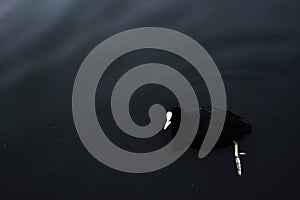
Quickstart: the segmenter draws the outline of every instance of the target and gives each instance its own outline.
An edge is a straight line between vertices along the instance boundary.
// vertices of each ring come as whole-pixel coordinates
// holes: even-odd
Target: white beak
[[[171,121],[170,121],[172,117],[172,112],[168,111],[166,114],[166,122],[164,126],[164,130],[166,130],[169,126],[171,123]]]

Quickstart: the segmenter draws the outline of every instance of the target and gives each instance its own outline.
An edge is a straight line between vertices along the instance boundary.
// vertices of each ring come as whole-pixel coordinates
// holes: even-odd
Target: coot
[[[244,121],[243,118],[229,111],[226,111],[226,115],[224,125],[220,136],[213,149],[224,148],[234,144],[234,155],[237,172],[238,176],[242,174],[242,167],[240,157],[242,155],[247,155],[243,152],[239,152],[238,143],[236,143],[246,135],[250,134],[252,130],[252,126]],[[210,122],[212,112],[225,112],[219,109],[213,108],[209,106],[203,106],[198,110],[194,112],[200,112],[200,120],[198,130],[196,136],[192,142],[191,147],[195,149],[200,149],[208,129]],[[168,111],[166,116],[167,120],[165,124],[164,129],[171,129],[171,134],[173,138],[176,135],[180,125],[181,117],[188,118],[193,117],[193,113],[187,113],[183,111],[178,107],[176,107]],[[182,148],[182,145],[184,145],[184,136],[180,142],[174,143],[173,151],[177,151],[175,150]]]

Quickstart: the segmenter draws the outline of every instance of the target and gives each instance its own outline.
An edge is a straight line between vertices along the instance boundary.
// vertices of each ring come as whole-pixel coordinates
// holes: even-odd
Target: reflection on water
[[[187,192],[186,196],[193,197],[201,192],[202,197],[211,196],[212,187],[221,192],[212,194],[217,197],[235,194],[259,194],[264,198],[271,186],[275,189],[287,190],[276,185],[270,186],[269,177],[277,177],[271,180],[277,182],[290,182],[288,172],[296,170],[296,165],[285,165],[290,156],[296,157],[298,136],[294,122],[298,116],[295,109],[299,93],[297,92],[300,50],[299,5],[298,1],[271,0],[267,1],[237,1],[231,0],[222,2],[213,0],[185,1],[176,2],[171,0],[161,1],[86,1],[72,0],[34,1],[9,0],[0,2],[0,152],[2,180],[11,186],[8,192],[13,191],[13,187],[18,188],[25,194],[39,195],[51,189],[51,198],[72,190],[74,197],[99,197],[101,190],[103,196],[118,195],[110,184],[118,183],[122,185],[121,191],[128,194],[127,189],[131,190],[127,183],[134,185],[138,196],[145,195],[152,198],[153,194],[138,183],[145,184],[161,193],[162,197],[181,196],[176,189],[179,185]],[[221,71],[227,91],[228,105],[231,110],[252,121],[255,133],[241,143],[250,155],[246,160],[246,175],[237,186],[230,148],[213,154],[204,160],[198,161],[195,156],[188,154],[168,168],[150,175],[134,176],[113,171],[94,160],[83,147],[77,135],[72,121],[71,98],[73,82],[77,71],[81,63],[90,50],[106,38],[121,31],[142,26],[156,26],[174,29],[189,35],[203,45],[213,58]],[[171,183],[180,183],[162,191],[158,189]],[[170,63],[175,60],[157,56],[159,60]],[[206,86],[199,85],[199,92]],[[287,148],[277,148],[288,144]],[[140,60],[147,59],[147,54]],[[245,189],[252,187],[252,192]],[[22,194],[10,193],[14,196]],[[101,102],[101,96],[96,100]]]

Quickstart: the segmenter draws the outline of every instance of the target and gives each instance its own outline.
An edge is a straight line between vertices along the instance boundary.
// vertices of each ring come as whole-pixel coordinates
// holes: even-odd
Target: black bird
[[[252,126],[248,123],[244,122],[243,118],[229,111],[226,111],[226,115],[224,125],[220,136],[215,146],[214,145],[214,149],[223,148],[227,147],[234,144],[234,155],[236,167],[238,175],[242,175],[242,167],[240,157],[241,155],[245,155],[246,153],[239,152],[237,140],[238,141],[246,135],[250,134],[252,130]],[[192,148],[196,149],[200,149],[208,129],[210,122],[212,112],[225,112],[221,110],[213,108],[213,109],[209,106],[202,106],[199,110],[194,112],[200,112],[200,121],[197,133],[191,145]],[[180,125],[181,115],[188,118],[193,116],[193,112],[188,114],[183,111],[182,114],[180,107],[176,107],[168,111],[166,116],[167,118],[164,129],[171,128],[171,134],[173,138],[176,135]],[[174,150],[182,148],[182,141],[174,144],[173,149]],[[180,139],[184,141],[184,137]]]

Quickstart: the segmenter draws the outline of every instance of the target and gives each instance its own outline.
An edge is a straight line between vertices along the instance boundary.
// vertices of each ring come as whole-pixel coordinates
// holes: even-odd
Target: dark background
[[[90,1],[68,0],[40,1],[0,0],[0,199],[25,199],[29,198],[50,199],[157,199],[299,199],[299,139],[298,123],[300,44],[299,10],[300,4],[297,0],[241,1],[233,0],[221,1],[214,0],[166,1]],[[73,122],[71,105],[72,99],[72,88],[77,71],[87,54],[98,44],[110,36],[125,30],[145,26],[152,26],[169,28],[185,33],[200,43],[210,54],[221,72],[226,88],[229,110],[242,116],[253,125],[253,134],[240,141],[241,148],[249,153],[243,161],[244,175],[240,178],[236,174],[231,147],[212,152],[204,159],[197,159],[197,151],[188,151],[178,160],[162,170],[145,174],[129,174],[113,170],[105,166],[91,156],[80,141]],[[113,64],[107,80],[117,78],[120,69],[151,61],[164,63],[183,71],[191,78],[195,78],[189,68],[188,64],[165,52],[153,51],[144,51],[121,58]],[[146,110],[142,107],[154,101],[163,101],[168,107],[177,101],[165,99],[166,90],[159,88],[152,89],[145,87],[135,94],[136,98],[132,111],[142,111],[136,115],[145,116]],[[125,136],[116,137],[116,129],[111,126],[110,137],[130,149],[137,147],[143,148],[147,144],[163,145],[165,139],[150,142],[140,141],[129,142]],[[100,85],[96,96],[97,112],[107,113],[107,92],[109,87],[105,87],[103,94]],[[201,104],[208,104],[206,86],[200,79],[192,84],[197,89]],[[134,117],[142,123],[148,118]],[[109,122],[101,121],[110,130]]]

